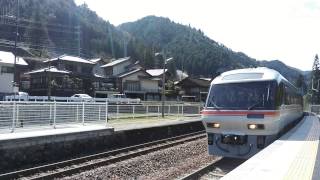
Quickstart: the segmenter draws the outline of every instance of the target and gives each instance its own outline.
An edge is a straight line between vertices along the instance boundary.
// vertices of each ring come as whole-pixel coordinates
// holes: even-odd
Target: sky
[[[177,23],[188,25],[201,30],[210,38],[221,43],[235,51],[240,51],[257,60],[273,60],[278,59],[290,66],[304,70],[311,70],[315,55],[320,53],[320,0],[217,0],[74,0],[79,5],[85,2],[91,10],[95,11],[98,15],[112,24],[118,25],[122,23],[135,21],[149,15],[153,15],[167,17]]]

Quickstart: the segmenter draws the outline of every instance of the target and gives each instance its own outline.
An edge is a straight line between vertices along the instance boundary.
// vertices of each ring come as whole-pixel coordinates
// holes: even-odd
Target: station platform
[[[81,156],[104,151],[143,143],[179,135],[196,131],[203,130],[203,126],[201,120],[195,117],[191,118],[181,117],[177,119],[164,118],[166,119],[158,118],[151,119],[145,118],[143,120],[135,119],[131,119],[123,120],[119,119],[107,124],[104,122],[93,122],[82,124],[70,124],[65,123],[60,125],[56,125],[56,130],[51,126],[40,127],[32,126],[18,128],[11,134],[9,129],[0,131],[0,174],[11,171],[24,168],[32,167],[39,164],[44,164]]]
[[[255,179],[264,180],[310,180],[316,180],[320,179],[320,150],[319,146],[320,126],[319,117],[312,115],[304,117],[296,126],[279,139],[245,162],[222,178],[224,180],[257,180]]]
[[[43,136],[60,135],[64,134],[77,133],[101,130],[105,130],[110,132],[117,131],[131,130],[136,129],[140,129],[154,127],[171,125],[180,124],[191,122],[201,121],[199,117],[189,117],[169,118],[167,117],[163,119],[161,118],[153,118],[147,119],[142,121],[138,119],[132,119],[125,121],[114,121],[107,124],[103,121],[95,121],[88,123],[83,124],[79,123],[67,123],[56,125],[56,129],[51,126],[28,126],[21,128],[16,128],[12,133],[10,129],[0,129],[0,142],[6,140],[12,140],[16,139],[29,138]]]
[[[62,126],[56,126],[56,128],[55,129],[51,127],[42,127],[40,130],[39,127],[28,127],[19,129],[14,132],[10,133],[9,130],[2,130],[2,132],[0,135],[0,142],[2,141],[20,139],[36,137],[45,136],[51,136],[55,135],[56,136],[64,134],[80,133],[84,132],[97,131],[105,130],[110,132],[114,132],[114,128],[109,126],[105,126],[97,124],[88,125],[74,124],[65,124]]]
[[[175,125],[193,122],[201,122],[201,118],[199,117],[189,116],[191,117],[185,116],[184,117],[180,117],[178,118],[174,117],[164,118],[151,118],[147,120],[143,121],[140,121],[130,120],[130,122],[126,122],[126,123],[121,122],[117,123],[118,122],[110,123],[110,126],[114,128],[114,131],[132,130],[137,129],[143,129],[153,127],[158,127],[171,125]]]

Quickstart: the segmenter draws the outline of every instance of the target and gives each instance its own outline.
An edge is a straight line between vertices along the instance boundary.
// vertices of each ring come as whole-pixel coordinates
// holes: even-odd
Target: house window
[[[82,68],[82,72],[81,73],[87,74],[91,73],[91,69],[92,68],[88,67],[83,66]]]
[[[69,64],[66,64],[65,67],[66,70],[71,71],[72,71],[73,73],[74,69],[73,65]]]
[[[12,67],[6,66],[2,66],[1,69],[1,73],[13,73],[14,72],[14,68]]]
[[[140,91],[140,82],[138,81],[128,81],[126,82],[125,83],[125,90],[130,91]]]

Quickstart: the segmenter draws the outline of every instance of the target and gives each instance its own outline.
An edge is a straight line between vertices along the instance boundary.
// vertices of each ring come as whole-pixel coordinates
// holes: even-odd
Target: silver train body
[[[249,69],[242,69],[229,71],[222,74],[212,81],[204,110],[202,112],[202,120],[207,132],[208,140],[208,150],[210,155],[215,155],[227,157],[248,158],[252,156],[278,138],[287,126],[303,116],[302,97],[298,90],[278,72],[267,68],[251,68]]]

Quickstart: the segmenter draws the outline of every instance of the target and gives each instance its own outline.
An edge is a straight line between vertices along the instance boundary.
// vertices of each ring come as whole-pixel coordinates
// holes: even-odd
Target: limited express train
[[[208,140],[208,148],[209,154],[230,157],[249,158],[278,138],[287,126],[303,116],[303,102],[301,93],[287,80],[281,74],[274,70],[260,67],[261,68],[254,68],[234,70],[223,73],[212,81],[204,110],[202,112],[202,120],[207,132]]]

